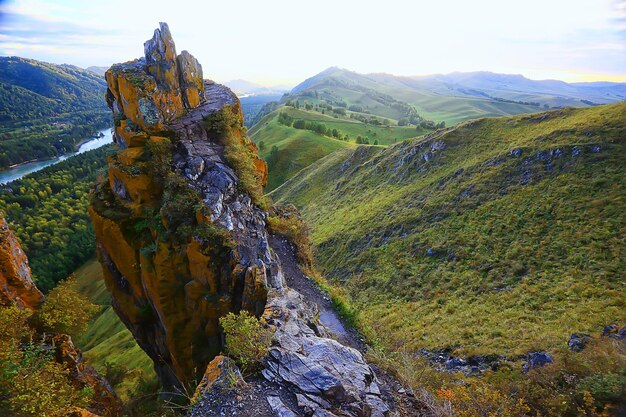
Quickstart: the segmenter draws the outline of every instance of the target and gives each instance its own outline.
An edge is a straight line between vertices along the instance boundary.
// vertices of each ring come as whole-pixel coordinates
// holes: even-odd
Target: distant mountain
[[[103,78],[89,71],[70,65],[57,65],[19,57],[0,57],[0,87],[2,91],[0,95],[0,102],[2,106],[0,110],[0,121],[26,120],[33,117],[50,116],[56,116],[62,113],[90,110],[105,110],[106,106],[103,96],[106,89],[106,83]]]
[[[96,74],[101,75],[103,76],[108,69],[110,67],[102,66],[91,66],[86,68],[87,71],[90,71]]]
[[[45,159],[73,150],[79,141],[96,131],[111,124],[110,114],[107,110],[104,98],[106,83],[103,77],[92,72],[70,65],[57,65],[19,57],[0,57],[0,170],[14,164],[36,159]]]
[[[288,92],[290,88],[289,86],[281,85],[267,87],[256,83],[241,79],[237,79],[224,83],[239,96],[260,95],[281,95],[286,92]]]
[[[331,67],[304,81],[291,90],[292,95],[299,96],[306,92],[326,91],[344,99],[347,103],[367,106],[374,114],[379,106],[371,100],[378,94],[384,94],[414,106],[419,114],[428,119],[445,121],[448,125],[477,117],[510,115],[533,112],[547,108],[557,108],[567,106],[581,107],[626,100],[626,83],[578,83],[570,84],[556,80],[534,81],[519,75],[499,74],[488,72],[455,73],[451,74],[407,77],[382,73],[368,74],[361,74],[336,67]]]

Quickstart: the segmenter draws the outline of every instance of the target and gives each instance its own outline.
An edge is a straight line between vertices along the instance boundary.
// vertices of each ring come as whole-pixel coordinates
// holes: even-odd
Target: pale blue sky
[[[201,61],[206,77],[220,81],[241,78],[265,84],[296,83],[330,66],[338,66],[360,72],[386,72],[401,75],[413,75],[482,70],[507,73],[520,73],[534,79],[555,78],[570,81],[609,80],[626,81],[626,0],[450,0],[408,1],[324,0],[308,1],[286,0],[189,1],[78,0],[0,0],[0,55],[16,55],[57,63],[69,63],[84,67],[92,65],[106,66],[143,55],[143,41],[150,38],[159,21],[168,22],[179,51],[187,49]]]

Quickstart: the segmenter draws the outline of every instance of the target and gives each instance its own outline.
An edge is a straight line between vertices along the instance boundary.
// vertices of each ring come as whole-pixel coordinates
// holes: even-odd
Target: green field
[[[86,331],[76,343],[89,363],[104,375],[116,372],[118,381],[114,387],[116,391],[125,402],[131,399],[141,381],[155,383],[157,375],[154,373],[152,361],[136,343],[130,331],[126,328],[112,308],[110,296],[105,286],[101,266],[95,259],[88,262],[76,271],[77,289],[94,303],[101,306],[101,311],[90,324]]]
[[[625,240],[626,132],[626,103],[581,109],[565,109],[543,114],[477,120],[386,148],[365,146],[337,151],[303,170],[270,195],[279,203],[291,202],[297,205],[312,228],[317,260],[327,277],[348,291],[358,312],[356,321],[374,343],[389,349],[454,348],[460,354],[522,355],[530,351],[562,348],[572,332],[594,332],[608,323],[626,321],[624,292]]]

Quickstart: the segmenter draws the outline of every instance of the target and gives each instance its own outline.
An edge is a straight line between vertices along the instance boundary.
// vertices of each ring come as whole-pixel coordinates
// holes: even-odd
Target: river
[[[79,154],[98,148],[107,144],[112,143],[112,139],[111,128],[107,128],[99,131],[98,133],[102,133],[103,137],[92,138],[81,144],[77,152],[70,153],[51,159],[26,163],[8,169],[4,171],[0,171],[0,184],[6,184],[10,182],[21,178],[26,175],[40,170],[44,168],[62,161]]]

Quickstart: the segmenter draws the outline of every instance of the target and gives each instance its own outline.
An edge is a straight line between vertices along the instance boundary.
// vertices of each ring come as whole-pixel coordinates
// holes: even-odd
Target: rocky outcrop
[[[162,24],[145,46],[145,58],[113,66],[106,74],[109,90],[106,97],[115,119],[115,140],[120,149],[108,159],[108,172],[93,192],[90,213],[96,231],[98,252],[113,307],[143,349],[152,358],[161,383],[167,388],[202,380],[195,399],[199,405],[193,415],[214,415],[231,406],[230,415],[279,415],[310,415],[313,407],[327,412],[315,415],[356,417],[387,416],[389,409],[379,393],[376,377],[359,352],[334,341],[315,322],[316,310],[308,305],[297,291],[285,288],[281,264],[268,241],[262,187],[267,181],[267,166],[245,133],[239,100],[228,88],[202,79],[202,68],[186,51],[177,56],[167,24]],[[219,317],[243,310],[250,312],[277,329],[264,374],[266,379],[254,387],[263,398],[246,414],[247,396],[226,396],[225,385],[240,377],[230,360],[219,355],[224,349]],[[266,389],[279,389],[287,404],[280,397],[270,403],[270,395],[264,395]]]
[[[54,350],[54,357],[56,362],[64,365],[69,370],[71,382],[80,388],[86,387],[90,387],[93,391],[92,405],[91,410],[101,416],[117,416],[122,415],[122,411],[121,402],[108,382],[98,374],[96,370],[85,362],[81,352],[74,344],[70,336],[65,334],[49,335],[47,341]],[[89,411],[83,410],[86,414],[80,414],[88,416],[93,415]]]
[[[78,408],[72,409],[69,415],[98,417],[93,411],[104,417],[113,417],[121,415],[121,402],[107,381],[98,374],[96,370],[86,363],[83,359],[82,354],[74,345],[70,336],[65,334],[54,334],[44,333],[33,327],[33,335],[42,341],[42,347],[54,353],[54,360],[68,369],[70,382],[80,389],[88,387],[93,390],[94,394],[90,406],[90,411]],[[8,226],[4,217],[0,216],[0,306],[16,306],[36,312],[43,302],[45,298],[34,283],[32,279],[27,257],[16,238]]]
[[[268,244],[264,220],[266,215],[252,198],[260,193],[267,171],[265,163],[258,158],[256,146],[244,134],[240,102],[227,87],[203,80],[201,65],[187,51],[177,55],[168,26],[162,23],[152,39],[145,43],[145,57],[128,63],[114,65],[106,74],[108,86],[107,101],[115,118],[115,140],[121,149],[109,158],[108,175],[97,185],[90,210],[96,233],[99,258],[103,266],[106,285],[112,295],[113,307],[141,346],[153,360],[158,376],[164,387],[183,384],[200,379],[209,361],[224,349],[218,319],[225,314],[245,309],[259,316],[264,310],[268,289],[282,289],[282,278]],[[229,156],[254,169],[244,172],[247,182],[241,180],[242,170],[228,160]]]
[[[31,272],[26,255],[20,245],[15,236],[9,228],[5,218],[0,216],[0,305],[16,305],[23,308],[36,309],[43,301],[43,295],[37,288],[32,279]]]
[[[326,410],[328,416],[362,417],[381,417],[390,415],[390,409],[382,398],[379,383],[374,373],[358,350],[343,345],[329,337],[327,331],[316,319],[316,309],[307,303],[297,291],[288,288],[283,294],[270,298],[263,318],[276,329],[273,345],[266,360],[266,368],[261,372],[265,378],[286,387],[295,393],[298,405],[306,415],[311,415],[317,410]]]

